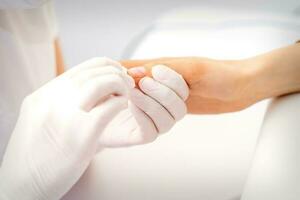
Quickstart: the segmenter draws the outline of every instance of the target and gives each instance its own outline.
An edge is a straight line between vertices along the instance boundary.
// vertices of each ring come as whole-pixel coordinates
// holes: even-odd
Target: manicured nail
[[[128,74],[133,77],[135,78],[136,77],[142,77],[146,76],[146,69],[143,67],[133,67],[135,68],[131,68],[128,70]]]

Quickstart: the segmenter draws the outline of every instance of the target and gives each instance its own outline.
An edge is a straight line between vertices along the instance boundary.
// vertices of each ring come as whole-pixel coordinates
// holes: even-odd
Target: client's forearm
[[[298,92],[300,91],[300,44],[296,44],[284,48],[278,49],[262,55],[248,59],[243,62],[247,65],[246,70],[249,70],[251,78],[249,83],[249,87],[252,92],[252,95],[259,99],[259,100],[291,93]]]

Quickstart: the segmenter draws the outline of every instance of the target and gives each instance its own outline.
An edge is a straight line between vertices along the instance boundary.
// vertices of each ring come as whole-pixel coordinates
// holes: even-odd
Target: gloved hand
[[[152,74],[153,78],[145,77],[139,81],[139,89],[135,88],[130,91],[130,100],[128,106],[128,108],[120,112],[111,122],[100,137],[100,148],[105,146],[114,147],[127,146],[148,143],[153,141],[161,133],[167,132],[172,126],[186,114],[187,110],[185,102],[189,94],[188,86],[182,76],[166,66],[159,65],[152,68]]]
[[[84,172],[96,152],[99,143],[99,137],[111,119],[121,110],[127,107],[129,89],[134,87],[133,79],[124,72],[119,63],[103,58],[96,58],[83,63],[51,81],[26,98],[23,102],[18,120],[8,145],[0,170],[0,198],[4,200],[54,200],[59,199],[68,191]]]

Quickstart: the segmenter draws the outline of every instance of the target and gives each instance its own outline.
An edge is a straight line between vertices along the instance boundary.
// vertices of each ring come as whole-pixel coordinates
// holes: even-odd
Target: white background
[[[201,7],[205,6],[218,7],[229,7],[238,10],[245,8],[248,10],[263,10],[267,12],[285,12],[294,13],[300,15],[300,9],[299,0],[248,0],[90,0],[86,1],[82,0],[61,0],[55,1],[59,25],[61,42],[63,46],[63,50],[66,62],[69,67],[94,56],[102,56],[111,57],[115,59],[119,59],[124,49],[130,40],[162,14],[172,9],[180,7]]]

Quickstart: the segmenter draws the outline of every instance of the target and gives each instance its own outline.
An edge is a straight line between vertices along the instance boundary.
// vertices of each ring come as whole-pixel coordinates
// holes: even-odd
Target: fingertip
[[[166,65],[158,64],[160,65],[156,65],[152,67],[152,74],[155,79],[162,80],[170,79],[173,78],[171,77],[175,75],[178,76],[182,76],[179,74],[178,73],[167,66]]]
[[[138,84],[141,79],[146,76],[151,77],[152,77],[152,75],[151,71],[152,67],[151,65],[143,65],[145,66],[140,66],[131,68],[127,70],[127,72],[130,76],[134,78],[136,84]]]
[[[116,67],[120,70],[122,70],[122,66],[120,62],[117,61],[107,57],[101,57],[98,59],[102,59],[105,65],[112,65]]]
[[[188,98],[189,94],[189,88],[185,80],[182,75],[178,73],[174,70],[165,65],[160,64],[158,65],[153,66],[152,71],[153,79],[167,86],[176,92],[184,101]]]
[[[146,91],[155,89],[156,85],[154,80],[152,78],[145,76],[147,77],[143,77],[142,80],[141,78],[138,84],[139,88],[143,90],[143,91],[148,90]]]
[[[134,78],[141,77],[147,76],[146,75],[146,69],[142,66],[138,66],[140,67],[135,67],[128,69],[128,74]]]
[[[134,88],[136,84],[134,79],[130,76],[126,74],[125,76],[125,80],[127,85],[129,88],[130,89]]]

